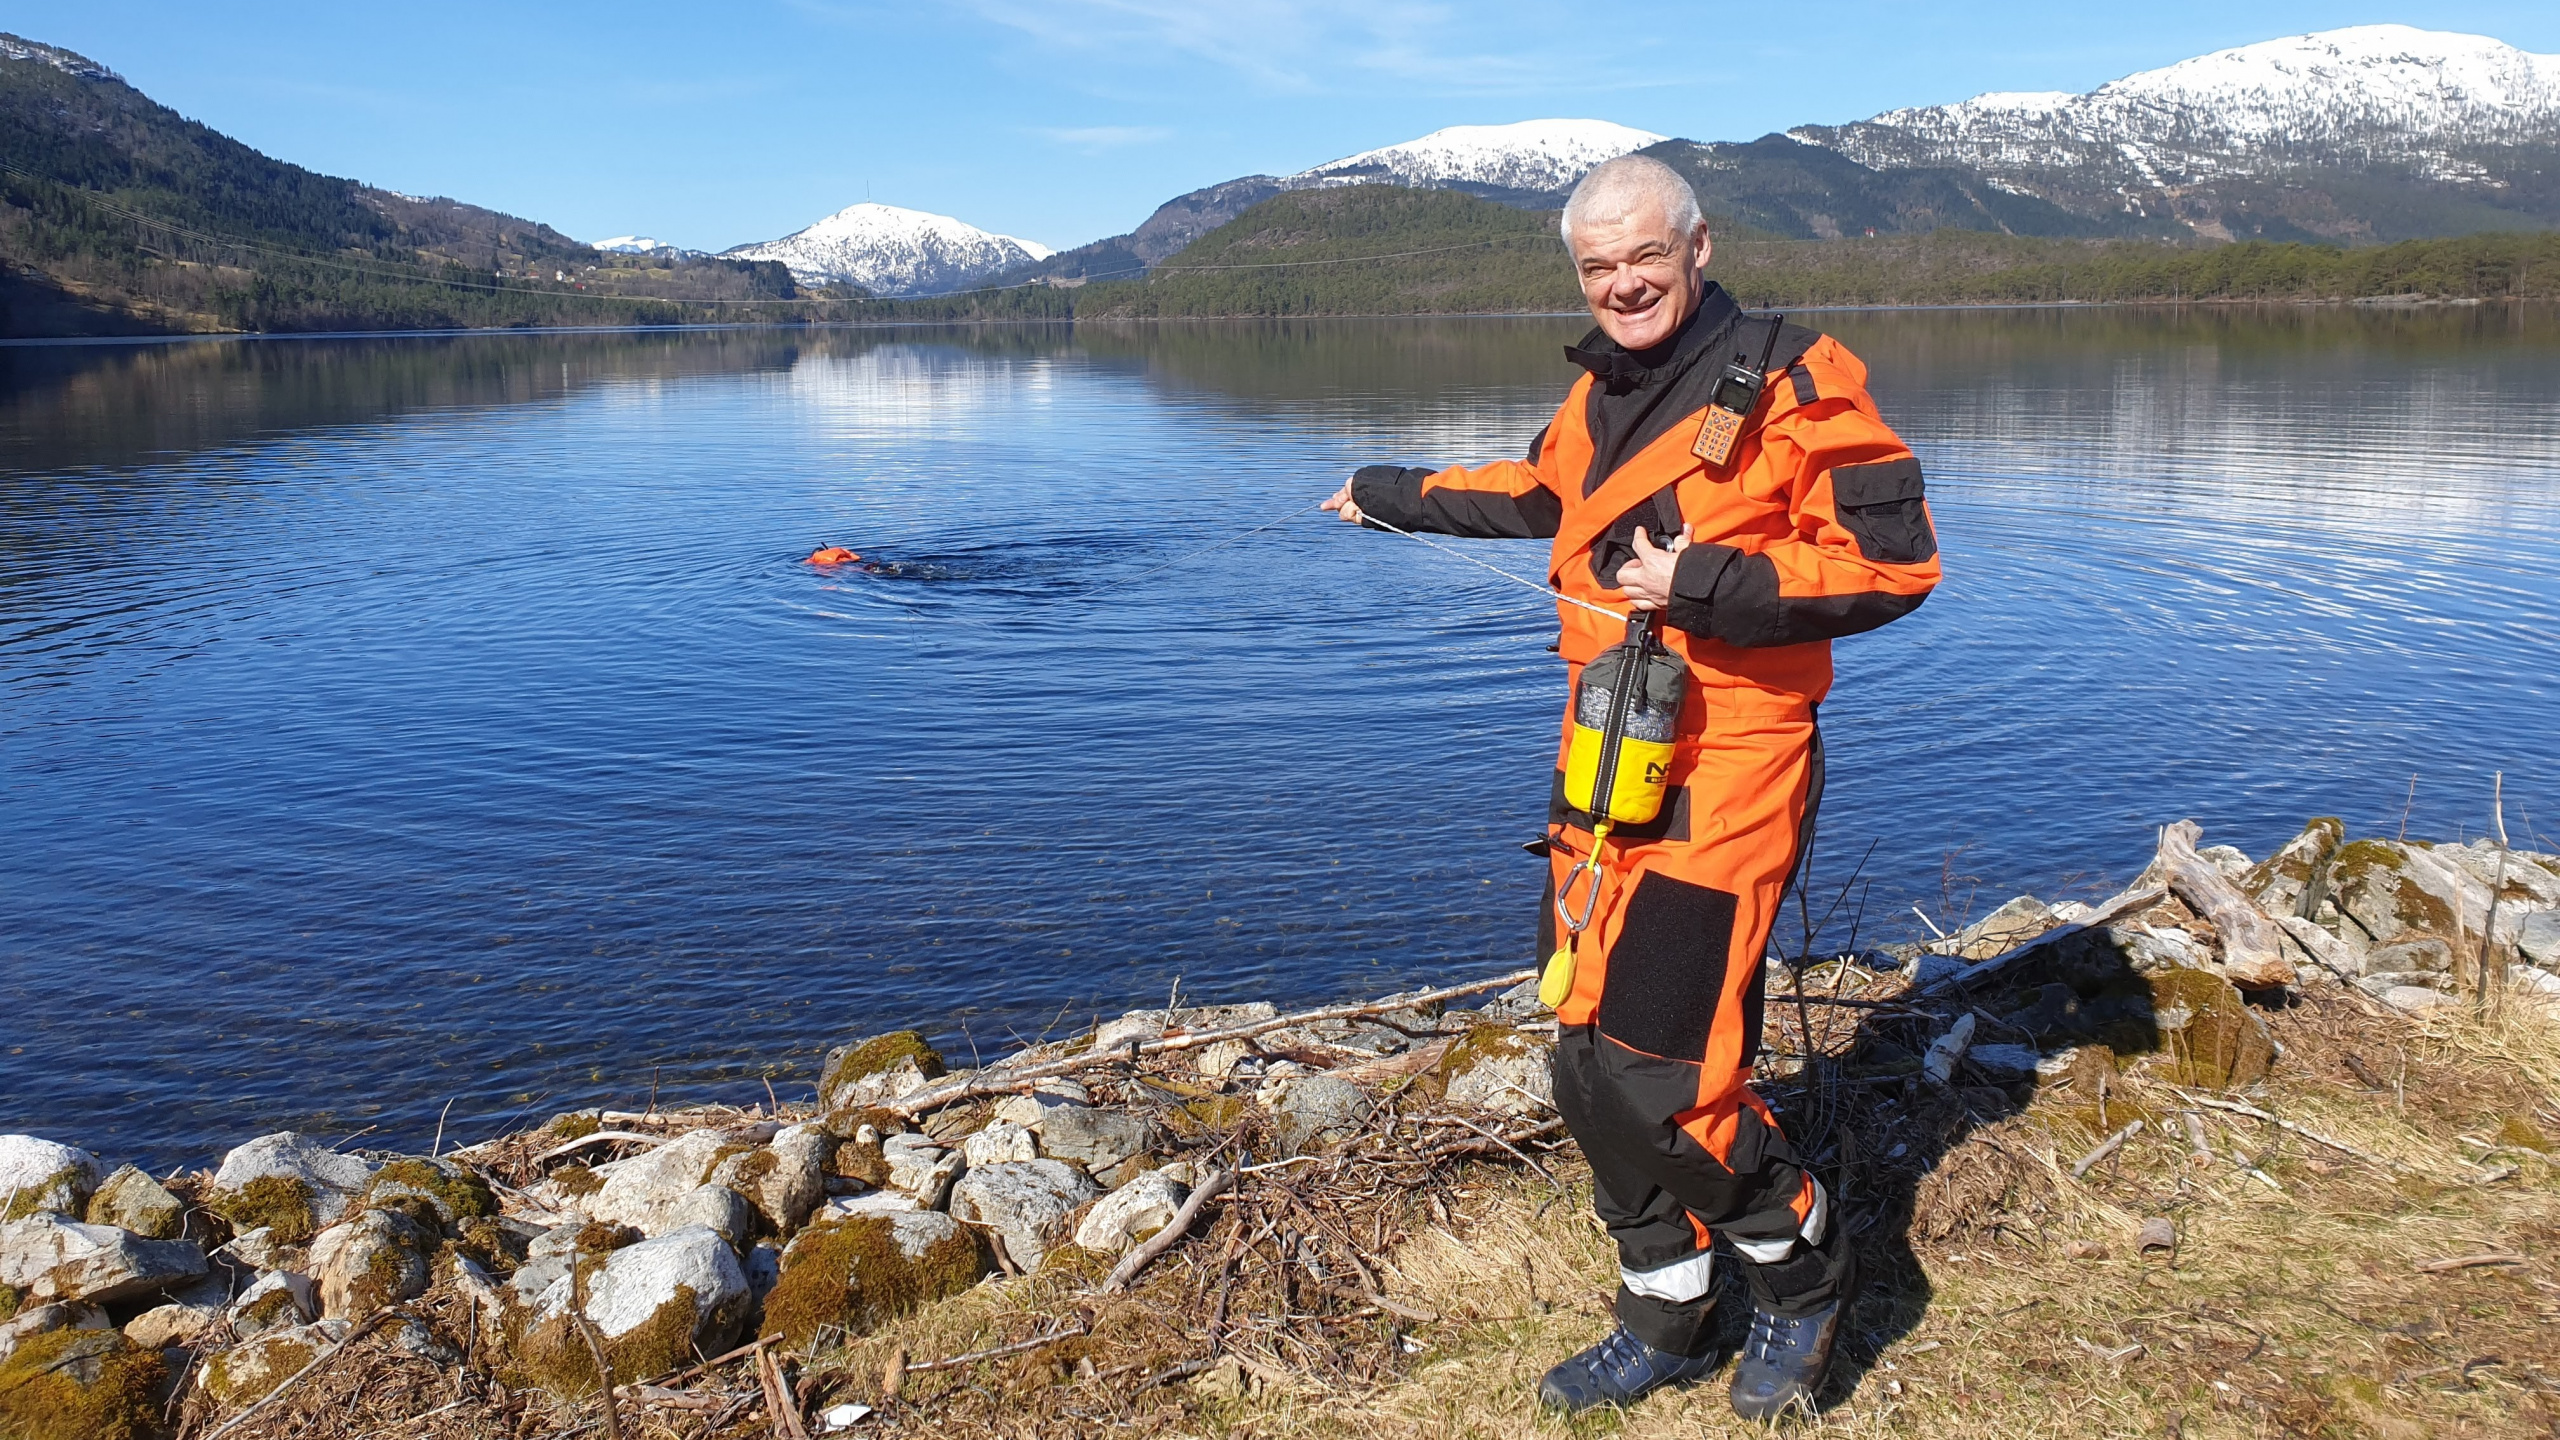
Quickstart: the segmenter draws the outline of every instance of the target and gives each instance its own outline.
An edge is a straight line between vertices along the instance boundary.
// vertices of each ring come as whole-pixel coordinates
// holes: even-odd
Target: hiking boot
[[[1820,1309],[1800,1317],[1779,1316],[1763,1306],[1757,1306],[1731,1384],[1731,1402],[1735,1413],[1746,1420],[1771,1421],[1795,1407],[1813,1414],[1841,1322],[1856,1299],[1858,1276],[1853,1254],[1835,1300]]]
[[[1539,1397],[1544,1404],[1569,1414],[1609,1405],[1626,1405],[1664,1386],[1692,1382],[1715,1369],[1714,1352],[1692,1357],[1656,1349],[1620,1325],[1608,1337],[1553,1367],[1540,1382]]]

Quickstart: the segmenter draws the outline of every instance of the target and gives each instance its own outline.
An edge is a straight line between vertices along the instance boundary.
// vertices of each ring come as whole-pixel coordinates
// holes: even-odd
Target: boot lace
[[[1770,1360],[1783,1351],[1792,1351],[1795,1347],[1796,1332],[1805,1322],[1803,1318],[1782,1317],[1755,1308],[1746,1348],[1747,1353],[1760,1360]]]
[[[1622,1325],[1614,1329],[1600,1344],[1596,1368],[1606,1372],[1621,1371],[1641,1361],[1648,1347]]]

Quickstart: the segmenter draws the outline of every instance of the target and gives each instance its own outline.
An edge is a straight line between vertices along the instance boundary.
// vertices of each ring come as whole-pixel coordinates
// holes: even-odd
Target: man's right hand
[[[1348,523],[1359,524],[1366,518],[1352,497],[1352,482],[1347,481],[1336,493],[1322,503],[1322,509],[1339,514],[1341,519]]]

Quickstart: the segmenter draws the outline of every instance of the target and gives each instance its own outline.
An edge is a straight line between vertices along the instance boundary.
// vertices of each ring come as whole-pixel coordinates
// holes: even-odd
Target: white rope
[[[1379,527],[1415,540],[1429,547],[1492,573],[1515,584],[1534,590],[1547,599],[1572,605],[1622,621],[1630,617],[1625,613],[1562,593],[1545,583],[1519,576],[1450,547],[1439,544],[1418,533],[1401,528],[1363,511],[1360,523]]]

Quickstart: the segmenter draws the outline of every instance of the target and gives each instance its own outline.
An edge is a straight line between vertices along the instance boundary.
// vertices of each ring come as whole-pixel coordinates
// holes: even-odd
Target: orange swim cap
[[[818,549],[810,555],[805,563],[827,566],[856,562],[862,559],[857,553],[845,548],[829,546]]]

